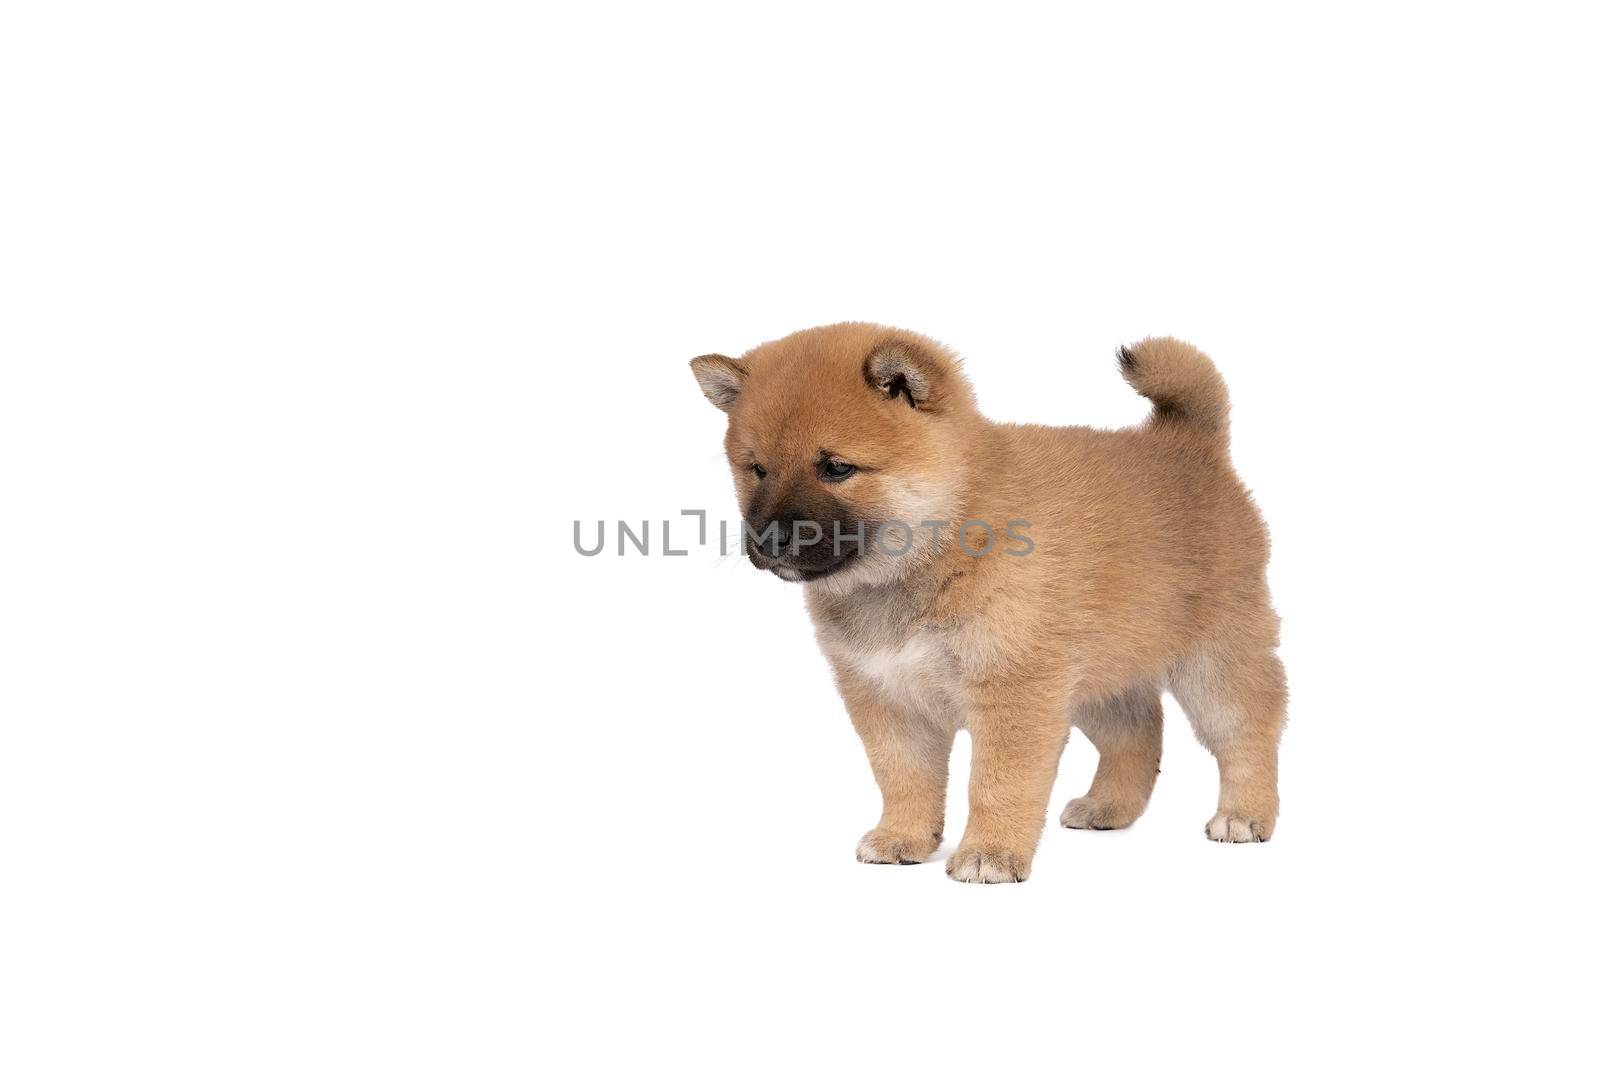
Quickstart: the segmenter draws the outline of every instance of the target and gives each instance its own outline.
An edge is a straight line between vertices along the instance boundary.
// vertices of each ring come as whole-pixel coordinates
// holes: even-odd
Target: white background
[[[978,1059],[1009,1063],[1464,1058],[1570,1063],[1593,1056],[1595,704],[1592,688],[1597,246],[1594,26],[1553,7],[1404,7],[949,5],[61,5],[9,5],[0,24],[0,508],[0,1005],[0,1058],[9,1063],[795,1063]],[[1065,832],[1054,816],[1092,777],[1093,748],[1073,739],[1029,883],[983,888],[948,882],[941,863],[965,823],[965,739],[958,743],[946,851],[920,868],[861,867],[851,852],[879,804],[866,762],[811,639],[798,590],[699,546],[686,558],[577,556],[572,521],[663,520],[688,507],[734,518],[718,414],[698,394],[686,360],[849,317],[927,332],[962,351],[986,413],[998,419],[1128,425],[1146,410],[1114,372],[1114,346],[1153,333],[1177,333],[1213,354],[1234,392],[1234,460],[1267,513],[1292,697],[1278,835],[1262,848],[1207,843],[1216,769],[1174,711],[1153,806],[1127,833]]]

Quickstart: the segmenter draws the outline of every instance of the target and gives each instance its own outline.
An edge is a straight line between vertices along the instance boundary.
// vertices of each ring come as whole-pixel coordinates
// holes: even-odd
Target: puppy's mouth
[[[861,558],[859,554],[854,553],[837,556],[814,562],[806,562],[793,557],[772,558],[753,552],[748,557],[756,569],[770,571],[782,580],[792,582],[805,582],[812,581],[837,573]]]

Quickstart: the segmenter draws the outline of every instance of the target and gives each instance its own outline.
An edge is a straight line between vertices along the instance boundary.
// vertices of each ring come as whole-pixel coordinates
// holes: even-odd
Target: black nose
[[[784,555],[794,540],[796,524],[803,520],[793,514],[778,514],[759,519],[748,520],[751,542],[757,552],[764,556],[774,558]]]

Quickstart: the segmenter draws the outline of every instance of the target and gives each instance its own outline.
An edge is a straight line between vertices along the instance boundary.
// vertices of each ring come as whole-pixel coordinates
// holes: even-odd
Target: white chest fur
[[[918,631],[902,642],[868,647],[843,647],[833,645],[827,649],[839,666],[878,686],[892,703],[928,714],[962,719],[958,671],[956,659],[944,640],[929,631]]]
[[[853,657],[855,670],[889,690],[905,690],[923,685],[930,681],[929,675],[935,673],[941,656],[932,639],[923,634],[916,634],[898,648],[884,647],[857,654]]]

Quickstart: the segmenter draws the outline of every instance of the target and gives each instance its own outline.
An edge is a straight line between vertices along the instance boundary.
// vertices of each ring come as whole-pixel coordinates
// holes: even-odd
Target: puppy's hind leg
[[[1100,755],[1092,785],[1086,794],[1068,803],[1059,819],[1066,828],[1107,830],[1124,828],[1132,824],[1146,809],[1158,773],[1162,747],[1161,690],[1154,686],[1133,688],[1117,696],[1081,705],[1073,710],[1073,724],[1081,729]]]
[[[1195,654],[1171,674],[1171,690],[1188,716],[1198,739],[1217,758],[1220,774],[1219,808],[1205,827],[1207,836],[1214,841],[1241,843],[1266,841],[1272,835],[1279,812],[1277,781],[1279,739],[1285,722],[1287,693],[1282,664],[1270,648],[1213,646]]]

